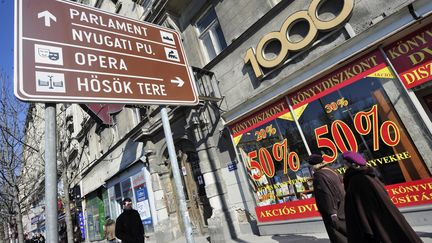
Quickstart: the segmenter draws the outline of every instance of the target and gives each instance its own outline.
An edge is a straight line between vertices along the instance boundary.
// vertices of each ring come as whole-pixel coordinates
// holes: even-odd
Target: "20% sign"
[[[286,137],[282,142],[276,143],[272,146],[271,153],[267,148],[263,147],[258,150],[255,150],[248,153],[249,161],[249,169],[258,173],[251,173],[252,180],[259,180],[264,174],[271,179],[275,174],[275,168],[274,161],[283,162],[284,174],[287,174],[289,169],[296,172],[300,167],[300,159],[297,153],[293,151],[288,152],[288,142]],[[380,127],[378,116],[378,105],[374,105],[369,111],[360,111],[354,117],[354,127],[356,132],[360,135],[365,136],[372,132],[373,148],[374,151],[379,150],[379,138],[388,146],[396,146],[400,140],[400,132],[399,128],[395,122],[388,120],[384,121]],[[336,120],[330,126],[330,130],[333,140],[323,137],[329,133],[329,125],[324,125],[319,127],[314,130],[318,148],[328,148],[332,153],[331,155],[323,154],[324,163],[330,163],[336,160],[339,151],[343,152],[348,151],[358,151],[358,145],[353,131],[343,120]]]

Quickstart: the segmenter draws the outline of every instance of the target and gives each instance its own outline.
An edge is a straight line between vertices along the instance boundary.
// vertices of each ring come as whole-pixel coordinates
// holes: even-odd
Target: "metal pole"
[[[169,121],[167,111],[164,106],[161,110],[161,116],[168,150],[174,179],[175,183],[176,190],[178,197],[178,202],[180,213],[182,217],[183,222],[185,229],[185,236],[188,243],[195,243],[192,234],[192,228],[190,223],[189,214],[187,208],[183,187],[176,154],[172,135]]]
[[[52,243],[58,242],[58,227],[57,204],[57,174],[56,141],[56,104],[48,103],[45,106],[45,212],[46,237],[46,241]]]

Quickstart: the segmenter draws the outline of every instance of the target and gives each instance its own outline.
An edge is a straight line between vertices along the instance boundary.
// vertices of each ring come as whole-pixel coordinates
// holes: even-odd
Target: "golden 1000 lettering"
[[[319,31],[329,31],[339,26],[345,22],[351,14],[354,6],[354,0],[343,0],[343,5],[342,9],[338,15],[332,19],[328,21],[321,20],[318,16],[319,7],[327,0],[313,0],[308,9],[306,10],[299,11],[289,16],[282,25],[281,29],[278,31],[268,33],[260,40],[256,48],[256,54],[253,48],[248,49],[244,57],[245,64],[250,63],[256,77],[261,78],[263,75],[261,67],[268,68],[273,68],[281,64],[288,55],[290,51],[299,51],[311,45],[317,37]],[[307,35],[300,41],[292,41],[289,37],[289,33],[293,25],[302,20],[308,22],[309,28]],[[281,45],[280,50],[276,57],[272,58],[269,58],[265,56],[264,52],[268,44],[273,41],[278,41]]]
[[[248,152],[248,168],[251,172],[251,178],[258,181],[264,174],[271,179],[275,174],[275,166],[274,161],[283,163],[284,174],[288,174],[288,169],[295,171],[299,170],[301,161],[298,155],[295,151],[289,151],[287,138],[282,141],[274,144],[271,149],[265,147],[252,151]],[[378,109],[378,105],[374,105],[369,111],[361,111],[356,113],[353,120],[354,129],[357,134],[363,136],[372,134],[373,152],[380,149],[380,139],[388,146],[392,147],[398,145],[401,137],[399,128],[394,121],[386,120],[379,124]],[[326,148],[331,152],[330,155],[326,154],[323,155],[324,162],[331,163],[335,161],[339,152],[352,151],[358,152],[358,144],[353,131],[343,120],[335,120],[330,126],[326,124],[315,129],[315,137],[318,148]],[[332,139],[328,138],[327,134],[331,135]]]

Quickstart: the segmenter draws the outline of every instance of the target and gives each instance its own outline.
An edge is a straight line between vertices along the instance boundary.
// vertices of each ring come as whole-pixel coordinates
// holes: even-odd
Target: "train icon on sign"
[[[50,46],[45,45],[35,44],[35,62],[37,63],[50,64],[59,65],[63,65],[63,59],[62,48],[58,47]]]
[[[164,48],[165,51],[166,57],[168,60],[180,62],[180,60],[177,50],[171,48],[165,47]]]

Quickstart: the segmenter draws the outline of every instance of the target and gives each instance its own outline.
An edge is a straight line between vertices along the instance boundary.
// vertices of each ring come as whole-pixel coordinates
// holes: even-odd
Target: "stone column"
[[[144,147],[146,163],[148,163],[147,167],[151,178],[152,188],[147,189],[153,191],[154,203],[156,211],[156,215],[157,219],[154,221],[158,222],[154,224],[155,236],[157,242],[169,242],[173,240],[172,228],[170,223],[169,212],[168,207],[166,203],[166,197],[163,186],[165,179],[163,178],[169,177],[169,170],[165,167],[164,162],[161,157],[157,155],[156,151],[155,146],[152,142],[147,142],[145,148]]]
[[[200,161],[201,172],[204,178],[206,193],[213,211],[211,218],[208,221],[209,232],[212,242],[226,242],[233,238],[237,238],[238,226],[235,213],[230,212],[228,203],[225,197],[226,191],[226,186],[220,172],[222,167],[216,150],[216,147],[212,139],[211,134],[206,134],[205,125],[201,126],[201,124],[196,122],[191,128],[194,132],[197,145],[198,143],[197,151]]]

